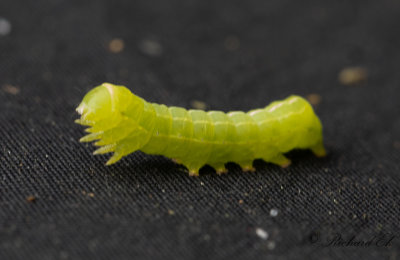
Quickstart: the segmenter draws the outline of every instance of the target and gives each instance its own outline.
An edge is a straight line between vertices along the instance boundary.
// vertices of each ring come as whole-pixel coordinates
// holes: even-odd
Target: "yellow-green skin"
[[[99,154],[115,152],[106,165],[113,164],[123,157],[135,151],[140,150],[148,154],[164,155],[188,167],[190,175],[198,175],[199,169],[206,164],[216,169],[217,173],[227,172],[224,165],[227,161],[237,163],[245,170],[253,170],[252,163],[254,159],[259,159],[286,167],[291,163],[283,154],[295,148],[310,149],[318,156],[325,156],[322,135],[322,127],[310,104],[304,99],[298,96],[291,96],[282,101],[276,101],[264,108],[252,110],[248,112],[235,111],[227,113],[217,111],[187,110],[183,108],[150,103],[135,95],[123,86],[117,86],[109,83],[105,83],[88,92],[77,109],[82,118],[75,121],[80,124],[90,126],[86,131],[90,134],[82,138],[80,142],[88,142],[98,140],[94,145],[101,146],[94,154]]]

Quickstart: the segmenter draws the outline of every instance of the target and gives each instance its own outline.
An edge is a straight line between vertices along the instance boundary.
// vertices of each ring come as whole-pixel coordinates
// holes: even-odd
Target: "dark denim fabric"
[[[0,0],[0,16],[12,25],[9,33],[3,25],[0,44],[0,259],[356,259],[396,259],[400,254],[400,177],[400,2],[395,0],[332,1],[258,0],[241,1],[169,0],[132,0],[48,1]],[[294,164],[284,169],[259,161],[255,161],[256,173],[243,173],[236,164],[228,164],[229,173],[219,177],[209,168],[202,168],[200,178],[189,177],[184,168],[161,156],[149,156],[137,151],[111,167],[103,166],[109,156],[92,156],[93,146],[77,142],[84,133],[83,128],[72,122],[78,117],[74,110],[86,92],[103,81],[126,85],[135,93],[149,101],[190,108],[193,100],[204,101],[209,109],[227,111],[257,108],[292,94],[304,95],[317,94],[321,99],[315,108],[322,121],[328,156],[319,160],[308,151],[293,151],[288,154]],[[341,84],[338,79],[339,71],[350,66],[361,66],[367,70],[368,79],[353,86]],[[110,51],[109,42],[116,38],[123,39],[123,50]]]

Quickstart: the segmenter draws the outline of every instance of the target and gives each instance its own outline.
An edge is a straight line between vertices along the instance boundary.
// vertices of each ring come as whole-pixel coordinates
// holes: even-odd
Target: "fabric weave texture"
[[[251,0],[247,1],[161,0],[33,1],[1,0],[0,17],[9,22],[11,30],[0,30],[0,246],[0,259],[355,259],[397,259],[400,254],[400,166],[400,76],[398,72],[400,61],[400,2],[391,0],[337,1]],[[219,176],[210,168],[203,168],[197,178],[189,177],[184,168],[161,156],[151,156],[137,152],[106,168],[104,164],[109,156],[93,156],[94,146],[78,143],[84,129],[73,122],[77,116],[75,109],[87,91],[104,82],[124,85],[148,101],[191,108],[192,104],[206,103],[207,109],[227,111],[258,108],[293,94],[314,98],[315,109],[322,122],[328,157],[317,158],[309,151],[292,151],[287,156],[294,162],[286,169],[259,161],[255,161],[256,173],[244,173],[233,163],[228,164],[229,174]],[[356,66],[366,68],[367,79],[354,85],[343,84],[337,79],[341,70]]]

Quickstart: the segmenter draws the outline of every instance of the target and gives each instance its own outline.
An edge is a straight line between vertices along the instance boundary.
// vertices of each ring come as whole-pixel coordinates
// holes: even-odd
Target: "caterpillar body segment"
[[[88,92],[76,110],[82,117],[75,122],[89,127],[86,131],[90,133],[79,141],[85,142],[96,141],[95,145],[101,147],[93,153],[100,154],[114,152],[113,156],[108,160],[107,165],[115,163],[124,156],[138,150],[151,154],[164,155],[187,167],[190,175],[197,175],[200,168],[206,164],[210,165],[219,173],[226,173],[225,162],[236,162],[246,171],[254,170],[252,163],[254,159],[261,159],[285,167],[291,163],[283,154],[295,148],[310,149],[318,156],[325,156],[325,151],[322,138],[322,127],[310,104],[300,96],[291,96],[284,100],[273,102],[265,108],[252,110],[248,112],[235,111],[227,113],[217,111],[187,110],[183,108],[150,103],[132,93],[125,87],[105,83]]]

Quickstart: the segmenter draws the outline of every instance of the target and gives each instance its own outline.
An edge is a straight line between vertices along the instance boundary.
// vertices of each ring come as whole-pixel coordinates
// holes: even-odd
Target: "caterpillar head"
[[[84,97],[76,111],[82,116],[74,122],[90,127],[85,130],[89,134],[81,138],[79,142],[89,142],[97,140],[93,145],[100,146],[93,154],[102,154],[111,152],[115,152],[114,156],[106,163],[109,164],[116,162],[124,155],[116,150],[117,145],[123,147],[120,144],[134,132],[138,129],[138,121],[143,111],[143,103],[142,99],[133,94],[125,86],[118,86],[104,82],[103,84],[89,91]]]
[[[123,86],[118,86],[107,83],[103,83],[103,84],[90,90],[84,97],[82,101],[76,110],[81,116],[81,120],[86,121],[89,123],[97,123],[106,119],[110,120],[110,117],[115,116],[116,112],[121,111],[125,111],[129,103],[132,96],[131,92]]]

